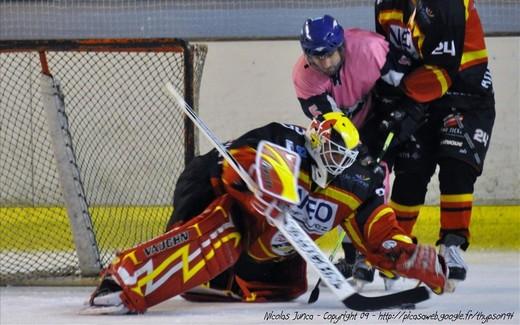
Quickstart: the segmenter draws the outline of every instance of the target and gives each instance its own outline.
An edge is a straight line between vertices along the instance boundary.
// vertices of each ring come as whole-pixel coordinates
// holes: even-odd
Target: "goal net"
[[[117,250],[129,247],[164,232],[166,223],[172,211],[172,199],[177,177],[194,154],[196,141],[193,126],[162,91],[165,82],[170,81],[193,107],[197,107],[199,87],[207,48],[203,45],[192,45],[177,39],[136,39],[104,40],[33,41],[0,41],[0,284],[35,282],[67,277],[74,281],[86,276],[96,276],[100,268],[108,264]]]

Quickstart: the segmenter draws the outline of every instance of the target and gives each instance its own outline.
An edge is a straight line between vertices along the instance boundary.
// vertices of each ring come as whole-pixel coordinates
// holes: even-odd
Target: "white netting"
[[[165,81],[171,82],[180,90],[193,92],[194,107],[197,107],[199,87],[207,48],[203,45],[190,46],[191,51],[186,54],[181,46],[170,41],[168,51],[157,41],[144,46],[137,40],[126,40],[124,44],[133,45],[133,51],[107,44],[104,50],[83,49],[69,52],[64,44],[58,49],[49,49],[46,54],[50,71],[60,81],[65,100],[66,121],[59,124],[70,133],[89,214],[91,218],[102,265],[107,265],[116,251],[149,239],[163,232],[172,210],[171,202],[176,182],[194,142],[187,134],[184,115],[172,105],[171,101],[162,90]],[[38,52],[34,51],[4,53],[0,51],[0,284],[21,282],[36,278],[72,276],[79,276],[78,261],[60,184],[51,137],[42,99],[39,80],[41,68]],[[187,68],[186,56],[193,56],[192,70]],[[42,41],[33,48],[42,48]]]

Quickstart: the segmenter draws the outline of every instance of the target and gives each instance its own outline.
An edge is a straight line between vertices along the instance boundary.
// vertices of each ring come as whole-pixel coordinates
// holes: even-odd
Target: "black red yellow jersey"
[[[375,8],[376,26],[376,31],[385,36],[391,45],[391,51],[396,51],[405,55],[409,60],[411,67],[410,71],[404,75],[400,84],[405,94],[418,102],[429,102],[439,98],[448,93],[488,96],[493,96],[491,77],[488,69],[488,55],[484,39],[483,29],[473,0],[377,0]]]
[[[338,225],[348,226],[346,219],[350,217],[360,237],[354,238],[360,246],[362,235],[358,229],[362,229],[367,220],[385,208],[383,197],[384,193],[381,176],[376,175],[369,169],[356,163],[350,167],[342,174],[334,178],[326,189],[320,188],[313,183],[311,176],[311,168],[312,160],[305,147],[304,129],[296,125],[272,123],[263,127],[250,131],[234,141],[228,144],[229,150],[238,163],[248,170],[255,160],[256,148],[260,140],[267,140],[296,152],[302,159],[301,167],[298,179],[298,187],[300,202],[290,208],[291,215],[295,218],[303,229],[314,239],[318,238]],[[248,224],[252,227],[255,239],[249,246],[248,252],[250,256],[258,260],[271,260],[295,253],[291,246],[276,228],[268,224],[264,216],[253,216],[256,221]],[[232,169],[224,161],[222,173],[222,181],[225,185],[227,191],[240,203],[245,205],[247,201],[242,183]],[[248,206],[243,206],[243,210],[255,214]]]

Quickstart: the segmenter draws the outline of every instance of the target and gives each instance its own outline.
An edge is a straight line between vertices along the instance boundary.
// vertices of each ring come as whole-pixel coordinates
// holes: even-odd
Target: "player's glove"
[[[388,175],[388,169],[386,165],[381,162],[378,163],[376,159],[370,155],[368,148],[364,144],[360,144],[358,147],[359,152],[358,155],[358,160],[360,165],[368,169],[372,172],[374,179],[374,183],[378,184],[383,182]]]
[[[410,99],[405,99],[400,106],[400,108],[391,112],[389,118],[382,121],[380,127],[383,132],[393,131],[396,135],[397,143],[401,143],[404,142],[419,129],[419,127],[427,121],[427,115],[426,115],[428,106],[425,104],[418,103]]]
[[[413,58],[405,51],[401,50],[390,44],[390,49],[387,53],[386,60],[384,65],[381,70],[381,79],[390,86],[397,87],[401,84],[403,77],[410,72],[413,68]]]

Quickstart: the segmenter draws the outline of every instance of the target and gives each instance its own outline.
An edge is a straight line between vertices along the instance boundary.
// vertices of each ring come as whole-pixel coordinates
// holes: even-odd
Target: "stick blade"
[[[374,311],[383,309],[400,308],[404,305],[416,304],[429,299],[430,297],[429,290],[422,286],[388,295],[373,297],[369,297],[363,296],[358,293],[353,294],[343,300],[344,305],[349,308],[358,311]]]

